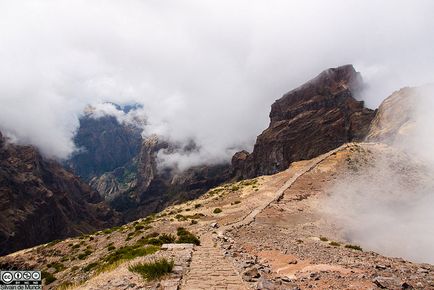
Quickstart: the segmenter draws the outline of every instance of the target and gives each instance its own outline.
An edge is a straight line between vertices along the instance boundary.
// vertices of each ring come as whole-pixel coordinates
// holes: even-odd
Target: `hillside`
[[[196,166],[182,171],[175,168],[157,168],[157,160],[159,152],[171,152],[176,151],[184,152],[195,149],[194,144],[183,146],[165,141],[163,137],[154,135],[142,137],[142,128],[135,123],[121,122],[114,116],[97,114],[94,108],[88,107],[86,113],[80,120],[80,125],[74,139],[76,147],[81,149],[65,162],[66,167],[71,169],[75,174],[79,176],[101,195],[114,210],[121,212],[125,219],[130,221],[161,210],[170,204],[196,198],[211,188],[229,179],[229,163]],[[115,106],[119,114],[131,112],[135,113],[135,107],[127,107],[128,111],[123,111],[121,107]],[[146,119],[143,115],[134,117]]]
[[[235,289],[306,289],[314,287],[320,289],[374,289],[378,288],[397,289],[433,289],[434,266],[408,262],[401,258],[390,258],[359,247],[357,241],[349,240],[342,229],[322,208],[323,201],[328,198],[330,188],[339,180],[341,175],[362,170],[374,162],[377,157],[385,155],[400,159],[404,157],[394,149],[385,145],[373,143],[350,143],[311,160],[295,162],[286,170],[274,175],[260,177],[214,188],[196,200],[168,208],[155,216],[116,228],[41,246],[13,254],[0,259],[1,268],[36,268],[51,273],[57,279],[47,285],[49,290],[61,285],[79,289],[176,289]],[[128,270],[128,265],[133,265],[141,261],[152,260],[159,257],[175,260],[175,267],[172,273],[160,282],[147,282],[138,275]],[[175,236],[180,226],[200,237],[201,245],[193,247],[179,244],[168,249],[154,248],[146,244],[159,244],[150,238],[166,233]],[[123,247],[148,249],[149,254],[128,260],[122,260],[110,265],[111,257],[119,256]],[[419,165],[406,162],[406,168],[416,175]],[[400,171],[404,180],[408,171]]]
[[[70,172],[65,170],[61,165],[54,161],[44,159],[35,147],[10,144],[0,132],[0,255],[8,253],[24,248],[54,240],[97,230],[121,222],[120,217],[104,203],[99,194]]]

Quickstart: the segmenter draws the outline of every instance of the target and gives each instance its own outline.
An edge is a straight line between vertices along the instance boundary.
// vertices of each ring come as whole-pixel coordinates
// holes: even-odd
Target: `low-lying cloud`
[[[313,77],[326,68],[351,63],[363,74],[369,88],[363,97],[369,106],[374,107],[393,90],[405,85],[417,85],[433,79],[434,64],[431,60],[434,47],[434,3],[430,1],[312,1],[209,1],[205,0],[167,1],[61,0],[9,1],[0,2],[0,130],[19,143],[37,145],[48,157],[67,158],[75,149],[72,139],[79,123],[78,119],[88,104],[95,106],[105,102],[141,104],[146,118],[145,135],[157,134],[175,142],[195,142],[200,149],[195,155],[178,153],[171,156],[162,156],[166,162],[186,167],[192,164],[227,160],[234,151],[242,148],[251,149],[256,136],[267,126],[269,109],[272,102],[286,92]]]
[[[398,136],[391,135],[381,141],[391,145],[393,149],[389,149],[378,152],[374,151],[373,159],[354,173],[346,172],[338,181],[336,185],[329,189],[330,195],[324,202],[324,209],[342,228],[346,236],[351,242],[360,244],[364,248],[382,253],[390,256],[403,257],[414,261],[434,263],[434,253],[432,249],[434,242],[434,229],[432,225],[434,218],[434,153],[432,149],[434,145],[434,138],[432,132],[432,126],[434,119],[432,112],[434,96],[434,87],[426,87],[422,89],[412,89],[412,94],[407,96],[413,106],[404,106],[399,108],[403,113],[395,112],[394,120],[404,118],[404,110],[410,110],[410,118],[403,124]]]

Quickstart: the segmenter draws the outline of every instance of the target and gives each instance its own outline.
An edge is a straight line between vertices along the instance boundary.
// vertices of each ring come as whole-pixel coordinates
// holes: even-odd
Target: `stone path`
[[[231,289],[235,290],[248,289],[241,278],[238,274],[230,261],[225,258],[219,246],[215,245],[212,239],[211,233],[206,233],[201,238],[201,246],[197,247],[193,253],[192,261],[189,270],[184,278],[180,289],[190,290],[211,289]]]
[[[249,289],[230,261],[223,255],[220,245],[214,244],[211,233],[206,231],[201,237],[201,246],[197,247],[193,254],[192,260],[189,270],[183,279],[181,289],[189,290],[210,289]],[[350,144],[345,144],[338,148],[311,160],[309,163],[297,172],[280,188],[270,197],[261,201],[261,203],[239,221],[223,226],[219,229],[219,236],[223,235],[225,231],[247,225],[254,221],[256,216],[272,203],[280,198],[289,187],[301,176],[311,170],[328,157],[345,148]]]
[[[320,163],[330,156],[350,146],[353,143],[349,143],[341,146],[335,149],[317,157],[313,159],[303,168],[297,172],[277,191],[276,191],[275,195],[268,199],[269,200],[264,199],[262,203],[243,218],[236,222],[223,226],[219,230],[219,235],[223,235],[225,231],[226,231],[248,225],[254,221],[256,216],[272,203],[279,200],[283,196],[284,192],[294,184],[297,179],[314,168]]]

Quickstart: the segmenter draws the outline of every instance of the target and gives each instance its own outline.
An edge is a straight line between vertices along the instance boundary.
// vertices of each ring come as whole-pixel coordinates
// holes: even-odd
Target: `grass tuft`
[[[129,270],[136,273],[140,274],[143,278],[149,281],[158,279],[171,272],[173,268],[174,264],[173,259],[172,261],[168,261],[168,260],[163,258],[163,259],[158,260],[153,262],[145,263],[141,263],[129,266]]]
[[[193,234],[182,227],[179,227],[177,230],[177,234],[178,238],[176,241],[176,243],[191,243],[196,245],[200,245],[200,241],[198,237],[197,237]]]

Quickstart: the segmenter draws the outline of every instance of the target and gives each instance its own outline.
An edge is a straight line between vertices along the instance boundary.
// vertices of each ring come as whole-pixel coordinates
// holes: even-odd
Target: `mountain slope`
[[[0,134],[0,256],[8,253],[23,248],[58,239],[89,232],[115,224],[119,221],[117,215],[104,204],[98,193],[93,190],[76,176],[62,168],[57,162],[45,160],[36,149],[30,146],[20,146],[11,144]]]
[[[157,287],[157,282],[149,282],[127,269],[129,265],[164,257],[175,260],[176,270],[160,282],[161,289],[213,289],[220,286],[241,289],[306,289],[314,287],[318,289],[412,289],[431,289],[434,285],[431,278],[434,273],[434,266],[409,262],[399,258],[391,258],[357,247],[322,209],[321,205],[328,197],[330,186],[339,181],[339,176],[350,171],[362,170],[378,156],[391,154],[399,158],[388,146],[377,144],[348,144],[313,159],[292,163],[290,168],[277,174],[220,186],[210,191],[196,200],[168,208],[154,217],[139,220],[121,227],[40,247],[0,258],[1,267],[30,267],[52,273],[58,279],[47,286],[49,290],[61,285],[76,285],[76,289],[116,289],[123,288],[138,289]],[[187,246],[173,245],[166,250],[162,249],[153,254],[138,257],[105,269],[106,261],[124,247],[148,247],[149,237],[163,233],[175,235],[179,226],[200,236],[201,246],[196,246],[193,252]],[[82,259],[75,258],[87,248],[91,253]],[[412,166],[406,159],[408,168]]]
[[[362,85],[361,77],[351,65],[328,69],[307,83],[287,93],[272,105],[270,115],[270,126],[257,137],[253,152],[249,154],[244,151],[235,154],[232,160],[234,176],[238,178],[249,178],[260,175],[271,174],[284,170],[294,161],[309,159],[336,148],[345,143],[355,140],[363,140],[367,133],[375,112],[364,107],[363,102],[354,100],[354,93],[361,89]]]
[[[229,179],[229,164],[224,164],[196,166],[182,171],[172,168],[159,168],[157,162],[159,151],[186,151],[194,149],[194,145],[184,146],[177,144],[172,144],[157,136],[152,135],[142,139],[140,128],[132,124],[120,123],[114,116],[97,116],[92,108],[88,108],[86,115],[80,119],[80,126],[75,137],[76,146],[81,149],[66,162],[67,166],[89,183],[114,209],[121,211],[127,220],[133,220],[138,218],[163,209],[170,204],[196,198],[211,188]]]
[[[140,128],[130,125],[120,124],[116,118],[112,116],[102,116],[98,118],[94,117],[89,112],[80,119],[80,125],[78,130],[74,139],[75,145],[82,150],[75,154],[67,161],[67,165],[71,167],[73,171],[84,179],[88,181],[95,177],[122,167],[129,163],[139,153],[142,140]]]

